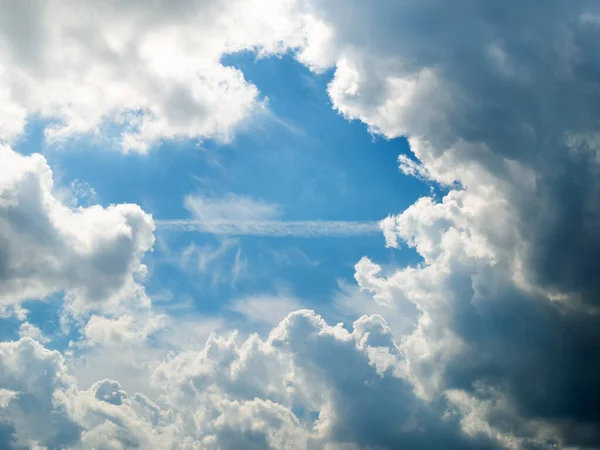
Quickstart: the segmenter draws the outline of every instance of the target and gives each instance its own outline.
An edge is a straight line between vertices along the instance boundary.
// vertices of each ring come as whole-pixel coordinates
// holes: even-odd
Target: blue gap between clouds
[[[61,329],[61,321],[60,312],[63,301],[63,293],[57,293],[47,297],[43,300],[29,300],[22,303],[22,307],[26,309],[28,312],[26,321],[38,327],[44,337],[50,339],[49,343],[45,344],[47,348],[60,351],[62,352],[68,348],[69,341],[78,339],[82,336],[77,327],[70,326],[67,333],[63,333]],[[6,341],[18,339],[21,322],[13,317],[4,319],[0,319],[0,341]]]
[[[188,218],[189,214],[183,206],[183,197],[190,193],[218,196],[231,192],[282,205],[284,220],[380,220],[389,214],[401,212],[418,198],[429,194],[429,185],[403,175],[398,170],[397,156],[410,151],[405,139],[388,140],[370,135],[362,123],[347,121],[332,109],[326,90],[331,74],[315,75],[293,59],[293,55],[256,60],[253,53],[241,53],[223,57],[223,64],[238,68],[268,99],[268,109],[275,118],[261,115],[247,124],[230,144],[224,145],[211,141],[203,142],[200,147],[194,142],[165,142],[145,155],[121,154],[119,149],[101,149],[89,139],[78,139],[66,143],[63,149],[44,148],[42,136],[43,123],[38,121],[28,126],[28,135],[17,147],[23,154],[42,150],[63,185],[74,179],[86,182],[98,192],[98,201],[103,205],[126,202],[137,203],[157,218]],[[170,262],[189,244],[218,246],[220,238],[207,235],[158,231],[156,251],[147,258],[152,275],[146,284],[149,294],[170,291],[174,299],[191,298],[198,313],[216,314],[232,299],[260,293],[276,293],[280,288],[307,301],[307,306],[316,308],[330,301],[338,278],[352,280],[355,263],[365,255],[380,263],[402,266],[419,262],[420,258],[411,249],[385,250],[383,236],[301,238],[287,237],[240,237],[235,251],[229,252],[213,270],[226,270],[232,266],[237,249],[241,249],[242,259],[247,258],[248,276],[240,278],[235,282],[212,283],[213,267],[203,274],[189,267],[185,270]],[[273,252],[292,255],[288,265],[273,257]],[[167,243],[170,255],[163,250],[162,244]],[[302,254],[319,264],[310,264]]]

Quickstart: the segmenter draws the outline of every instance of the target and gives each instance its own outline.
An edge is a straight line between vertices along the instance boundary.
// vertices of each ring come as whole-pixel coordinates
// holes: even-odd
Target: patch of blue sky
[[[69,342],[78,340],[81,336],[80,331],[78,327],[70,326],[63,327],[61,323],[61,313],[63,301],[63,293],[55,293],[40,301],[36,299],[24,301],[21,305],[27,312],[26,322],[38,328],[43,338],[48,340],[45,344],[47,348],[64,352],[69,346]],[[20,329],[22,322],[14,316],[0,319],[0,341],[19,339],[20,334]]]
[[[119,149],[101,149],[98,142],[83,138],[67,142],[59,148],[44,148],[42,136],[44,123],[38,121],[29,125],[27,135],[18,145],[19,152],[43,151],[61,183],[67,185],[76,179],[94,188],[97,201],[103,205],[126,202],[137,203],[157,219],[190,219],[190,213],[184,206],[184,197],[189,194],[218,198],[231,194],[247,196],[279,207],[281,220],[379,221],[389,214],[402,211],[420,197],[430,194],[430,186],[416,179],[405,176],[398,170],[397,157],[410,151],[405,139],[388,140],[370,135],[363,124],[346,120],[332,109],[325,89],[333,74],[314,75],[289,55],[257,60],[251,52],[227,56],[222,62],[242,70],[247,80],[255,84],[267,100],[267,111],[249,120],[231,143],[181,141],[163,143],[146,155],[121,153]],[[317,309],[331,300],[339,279],[352,282],[354,264],[365,255],[381,263],[400,266],[417,262],[418,256],[408,249],[398,250],[385,249],[382,235],[334,237],[224,236],[158,229],[155,250],[147,259],[151,275],[146,283],[147,291],[158,300],[156,304],[178,315],[177,302],[187,302],[197,311],[211,315],[221,314],[232,301],[246,296],[284,292],[303,300],[303,305]]]

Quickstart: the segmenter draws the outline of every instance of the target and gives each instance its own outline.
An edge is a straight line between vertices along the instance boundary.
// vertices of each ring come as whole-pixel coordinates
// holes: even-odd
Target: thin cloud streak
[[[157,229],[179,232],[192,232],[225,235],[271,236],[282,237],[288,236],[301,237],[334,237],[375,235],[381,233],[379,222],[375,221],[327,221],[319,220],[285,221],[278,220],[260,221],[214,222],[206,222],[195,220],[155,220]]]

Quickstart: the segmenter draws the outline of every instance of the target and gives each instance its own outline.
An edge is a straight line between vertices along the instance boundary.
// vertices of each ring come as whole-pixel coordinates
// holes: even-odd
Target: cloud
[[[88,321],[83,331],[88,344],[93,345],[97,344],[112,347],[129,346],[142,343],[148,339],[150,335],[162,329],[166,318],[162,316],[153,316],[149,317],[144,320],[139,317],[134,318],[132,315],[124,315],[115,319],[111,319],[103,316],[93,315]]]
[[[75,381],[69,376],[59,353],[45,349],[38,343],[30,338],[24,338],[16,342],[0,342],[0,385],[13,393],[7,403],[0,411],[1,422],[8,425],[12,431],[10,440],[18,447],[27,445],[30,440],[38,440],[48,447],[63,444],[69,445],[77,440],[80,428],[68,415],[68,406],[65,396]]]
[[[393,331],[396,336],[403,336],[409,334],[415,329],[419,313],[418,309],[411,302],[397,302],[393,305],[388,303],[374,301],[372,293],[367,291],[356,284],[342,280],[338,280],[337,285],[337,289],[334,295],[332,312],[334,317],[344,321],[353,321],[365,315],[377,315],[385,317],[386,322]]]
[[[128,312],[123,316],[116,315],[107,317],[95,315],[90,318],[80,331],[80,338],[70,344],[69,350],[64,353],[66,365],[75,377],[79,388],[90,387],[99,380],[105,378],[118,380],[123,389],[141,393],[160,401],[159,394],[151,384],[149,375],[151,368],[163,361],[169,354],[201,349],[210,334],[226,328],[227,323],[218,317],[207,317],[190,308],[182,314],[170,315],[155,311]]]
[[[184,200],[184,204],[187,210],[200,222],[209,224],[213,223],[252,222],[260,222],[272,219],[280,215],[280,207],[277,205],[254,199],[248,196],[240,196],[231,193],[221,198],[209,198],[199,195],[194,196],[190,195],[186,196]]]
[[[235,334],[227,336],[211,336],[202,350],[180,352],[152,369],[152,379],[161,399],[160,404],[141,394],[130,394],[116,381],[106,379],[96,382],[87,390],[78,389],[74,378],[68,375],[64,359],[58,352],[48,350],[29,338],[0,344],[0,383],[6,387],[2,397],[5,407],[0,410],[0,416],[16,446],[33,441],[47,447],[90,448],[127,448],[131,447],[232,449],[237,448],[283,448],[316,449],[352,447],[379,448],[435,448],[444,443],[456,449],[496,448],[495,444],[487,438],[461,436],[456,422],[440,420],[429,406],[413,396],[410,384],[398,375],[402,358],[383,319],[379,316],[364,317],[354,323],[352,331],[328,325],[311,311],[298,311],[288,316],[273,329],[265,341],[253,335],[240,343]]]
[[[236,127],[263,106],[257,88],[245,80],[242,72],[219,63],[224,54],[245,50],[256,50],[265,55],[279,53],[302,43],[304,34],[288,14],[293,2],[287,0],[274,4],[261,0],[210,1],[188,0],[148,2],[138,1],[110,2],[92,6],[75,1],[39,1],[19,3],[2,1],[3,17],[0,21],[0,139],[13,140],[21,134],[30,117],[41,116],[54,122],[44,130],[47,140],[61,142],[76,134],[87,133],[105,139],[110,135],[124,151],[145,151],[162,139],[193,138],[230,139]]]
[[[390,138],[406,135],[417,161],[400,158],[401,171],[443,186],[449,191],[440,202],[425,197],[405,211],[382,222],[388,246],[395,247],[404,242],[421,254],[424,263],[383,276],[383,267],[365,258],[356,266],[356,279],[378,302],[399,307],[409,301],[420,311],[415,329],[401,340],[411,379],[420,397],[430,399],[444,394],[464,415],[461,422],[465,431],[482,430],[512,448],[595,447],[600,445],[599,411],[589,406],[600,398],[600,385],[590,374],[598,372],[598,311],[600,291],[597,255],[600,248],[598,193],[598,94],[596,72],[599,62],[593,44],[600,35],[597,5],[590,1],[546,2],[542,11],[534,0],[520,3],[464,1],[447,8],[442,2],[351,2],[342,8],[331,2],[307,0],[313,14],[324,22],[329,38],[315,37],[324,51],[302,57],[326,62],[336,70],[328,89],[334,107],[348,119],[360,119],[374,132]]]
[[[231,193],[223,197],[209,198],[201,195],[185,197],[185,206],[195,218],[191,219],[170,219],[156,220],[156,224],[159,229],[173,231],[207,233],[218,235],[243,236],[293,236],[302,237],[379,235],[379,224],[374,221],[361,221],[283,220],[277,219],[284,213],[279,205],[269,203],[246,196],[240,196]]]
[[[43,344],[50,342],[50,339],[44,335],[40,329],[36,326],[32,324],[27,322],[22,322],[19,328],[19,337],[29,337]]]
[[[335,221],[313,220],[287,221],[282,220],[270,221],[243,221],[234,223],[218,222],[207,223],[195,220],[157,220],[156,225],[159,230],[166,230],[182,232],[192,232],[236,236],[269,236],[282,237],[286,236],[307,237],[322,237],[327,236],[334,237],[374,235],[379,234],[379,224],[375,221]]]
[[[246,320],[253,323],[266,324],[272,326],[276,325],[291,312],[301,309],[302,302],[298,299],[290,296],[264,294],[266,295],[256,295],[241,298],[234,301],[230,308],[233,311],[243,315]]]
[[[135,205],[128,204],[114,205],[104,208],[98,205],[74,208],[63,204],[55,195],[51,171],[42,155],[22,156],[6,146],[0,146],[0,292],[3,304],[15,304],[27,299],[43,298],[53,293],[64,291],[73,303],[98,303],[139,296],[141,288],[135,278],[145,273],[145,267],[141,262],[143,255],[152,248],[154,225],[151,217]]]
[[[212,287],[222,284],[228,283],[233,286],[242,278],[248,275],[248,265],[246,257],[242,255],[242,248],[237,239],[232,239],[228,237],[216,240],[216,243],[207,243],[200,245],[192,243],[185,247],[178,262],[184,271],[194,276],[199,273],[208,278]]]

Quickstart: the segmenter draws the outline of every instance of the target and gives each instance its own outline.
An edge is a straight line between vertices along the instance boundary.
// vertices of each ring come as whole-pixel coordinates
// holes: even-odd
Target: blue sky
[[[267,102],[265,112],[250,120],[229,143],[210,141],[164,142],[146,156],[133,153],[123,155],[117,148],[107,151],[84,137],[57,147],[47,147],[39,134],[44,122],[32,124],[17,146],[22,153],[43,152],[62,185],[69,185],[76,179],[86,189],[94,189],[93,198],[82,198],[83,203],[91,201],[105,206],[121,203],[138,203],[157,220],[188,219],[191,213],[184,207],[184,197],[191,194],[220,198],[230,194],[245,196],[278,206],[282,212],[280,219],[295,221],[379,221],[389,214],[403,210],[418,198],[430,194],[430,185],[398,171],[397,157],[401,154],[410,154],[406,139],[388,139],[370,134],[363,122],[347,120],[333,110],[326,92],[332,73],[313,74],[290,55],[257,59],[255,54],[246,52],[223,57],[223,63],[242,70],[246,79],[256,85]],[[295,299],[301,307],[314,308],[326,317],[332,316],[331,304],[339,290],[339,282],[353,284],[354,266],[364,255],[393,268],[420,261],[412,249],[385,249],[382,233],[360,236],[230,236],[158,228],[154,251],[145,258],[151,273],[145,284],[149,295],[176,315],[193,313],[211,316],[231,316],[230,304],[245,297],[286,295]],[[48,317],[56,314],[51,305],[33,306],[30,323],[48,330]],[[181,256],[191,244],[208,258],[204,268],[199,269],[197,260]],[[57,348],[63,349],[68,339],[56,340]],[[242,324],[252,331],[256,324]]]

